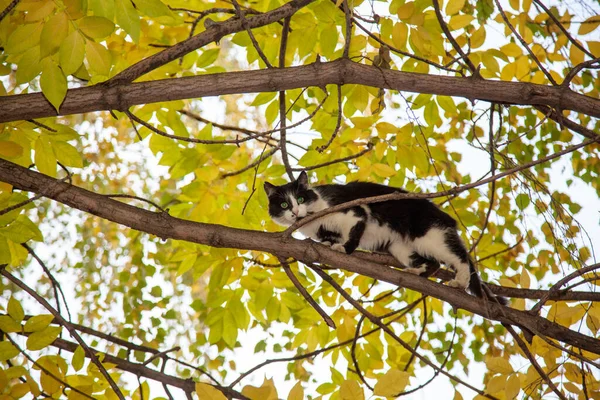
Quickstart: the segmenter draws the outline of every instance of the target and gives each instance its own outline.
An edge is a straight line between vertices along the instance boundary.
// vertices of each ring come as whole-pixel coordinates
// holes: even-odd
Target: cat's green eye
[[[298,197],[297,200],[298,204],[302,204],[304,202],[304,198],[302,197]]]
[[[287,202],[283,202],[282,204],[281,202],[281,207],[284,209],[288,208],[288,204]]]

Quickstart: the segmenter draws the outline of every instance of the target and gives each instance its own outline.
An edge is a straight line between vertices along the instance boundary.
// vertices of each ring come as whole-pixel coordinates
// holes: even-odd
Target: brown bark
[[[484,302],[462,291],[450,288],[432,281],[349,255],[339,253],[310,240],[297,240],[282,233],[272,233],[239,229],[212,224],[198,223],[174,218],[165,213],[157,213],[137,208],[69,184],[17,165],[6,160],[0,159],[0,180],[11,184],[19,189],[38,193],[69,206],[137,230],[155,235],[165,239],[170,238],[218,247],[269,252],[284,258],[291,257],[305,263],[320,263],[339,268],[423,293],[449,303],[454,307],[461,308],[484,317],[504,323],[523,327],[534,333],[542,332],[546,336],[600,355],[600,341],[552,322],[544,318],[489,302]]]
[[[390,70],[357,63],[344,59],[334,61],[287,68],[223,73],[117,85],[99,85],[69,90],[58,115],[65,115],[105,110],[125,110],[134,105],[201,97],[246,93],[271,92],[314,86],[324,87],[329,84],[358,84],[394,90],[460,97],[507,104],[547,106],[561,110],[570,110],[600,118],[600,100],[576,93],[568,88],[517,82],[508,82],[468,78],[422,74]],[[41,93],[0,97],[0,122],[16,121],[53,116],[58,114]]]

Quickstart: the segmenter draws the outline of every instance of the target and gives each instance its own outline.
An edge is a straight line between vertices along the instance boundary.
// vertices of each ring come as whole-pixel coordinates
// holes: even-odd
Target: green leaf
[[[102,45],[89,40],[85,43],[85,48],[87,63],[90,71],[98,75],[104,76],[108,77],[110,73],[111,65],[112,64],[110,52]]]
[[[141,13],[150,17],[173,16],[171,10],[164,4],[159,0],[144,0],[142,1],[136,2],[136,7]]]
[[[9,316],[13,318],[16,322],[21,322],[24,318],[24,311],[19,301],[15,299],[12,295],[8,302],[7,309]]]
[[[40,74],[41,70],[40,55],[40,46],[34,46],[28,50],[23,54],[18,62],[18,66],[16,74],[16,79],[18,84],[25,83],[30,81]]]
[[[9,342],[7,341],[4,341],[0,342],[0,361],[3,362],[10,359],[15,357],[19,354],[19,350]]]
[[[204,68],[214,63],[218,57],[220,50],[220,48],[216,48],[214,49],[210,49],[206,50],[199,56],[197,61],[196,62],[196,66],[199,68]]]
[[[34,149],[35,153],[34,157],[36,166],[39,172],[49,176],[56,177],[56,171],[57,161],[52,148],[50,141],[46,135],[40,135],[36,141]]]
[[[114,0],[88,0],[88,5],[90,9],[91,9],[95,16],[103,17],[110,21],[114,21],[114,9],[115,7]]]
[[[84,163],[80,154],[75,147],[65,142],[58,141],[53,143],[53,147],[55,151],[58,161],[67,166],[78,168],[82,168]]]
[[[83,367],[85,359],[85,353],[82,347],[81,346],[77,346],[72,358],[72,367],[76,370],[74,371],[78,371]]]
[[[68,34],[68,20],[67,15],[63,12],[59,12],[53,16],[45,23],[41,33],[40,44],[40,57],[43,58],[49,55],[56,53]]]
[[[39,241],[44,240],[38,227],[31,222],[25,215],[19,215],[19,217],[9,225],[6,227],[0,228],[0,234],[8,239],[16,243],[24,243],[31,239]]]
[[[50,325],[53,320],[53,316],[49,314],[40,315],[34,316],[27,320],[23,329],[25,333],[26,332],[35,332],[43,330]]]
[[[46,98],[58,112],[67,92],[67,81],[63,72],[56,63],[49,58],[46,58],[42,63],[42,75],[40,81],[42,92]]]
[[[5,46],[5,51],[9,54],[16,54],[24,52],[40,43],[40,38],[43,27],[43,23],[37,23],[35,24],[25,24],[17,26],[8,39]]]
[[[130,0],[115,0],[115,4],[116,6],[115,10],[116,18],[117,22],[121,28],[127,32],[135,43],[138,43],[140,34],[140,18],[138,12],[134,8]]]
[[[59,63],[65,75],[70,75],[76,72],[79,68],[82,65],[85,53],[85,43],[83,38],[77,31],[73,31],[64,41],[61,45],[59,55]]]
[[[0,236],[0,264],[9,264],[11,261],[11,254],[10,249],[8,245],[7,239],[3,238],[5,237]]]
[[[238,330],[234,319],[231,312],[229,310],[225,310],[223,317],[223,338],[224,340],[230,348],[234,348],[237,340]]]
[[[79,21],[78,26],[85,35],[91,38],[102,39],[110,35],[114,31],[115,27],[113,22],[103,17],[99,16],[86,16]]]
[[[520,193],[516,198],[516,202],[517,206],[520,210],[524,210],[530,203],[530,198],[527,194],[523,193]]]
[[[381,396],[388,397],[392,397],[397,395],[404,390],[404,389],[408,384],[410,375],[406,372],[394,369],[389,371],[383,376],[378,380],[374,388],[374,394]]]
[[[28,350],[40,350],[52,344],[59,335],[61,331],[61,327],[55,326],[48,326],[48,327],[40,331],[32,333],[27,339],[26,346]]]

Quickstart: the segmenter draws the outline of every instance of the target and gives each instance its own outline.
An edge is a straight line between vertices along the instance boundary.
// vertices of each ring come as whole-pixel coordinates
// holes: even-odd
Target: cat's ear
[[[267,195],[267,196],[271,196],[275,191],[276,190],[276,186],[268,182],[265,182],[264,185],[264,189]]]
[[[308,178],[306,171],[302,171],[297,180],[299,186],[307,188],[309,187]]]

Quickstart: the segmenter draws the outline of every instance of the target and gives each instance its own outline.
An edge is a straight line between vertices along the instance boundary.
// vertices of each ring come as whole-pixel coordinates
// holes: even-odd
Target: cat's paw
[[[464,290],[466,290],[467,286],[468,286],[468,282],[461,282],[461,281],[457,279],[453,279],[447,283],[448,286]]]
[[[416,267],[412,267],[405,269],[405,272],[412,273],[410,274],[420,275],[425,272],[426,272],[427,268],[426,264],[421,264],[420,266]]]
[[[346,253],[346,249],[345,249],[344,245],[343,245],[339,243],[336,243],[331,246],[331,248],[334,250],[342,253]]]
[[[321,244],[325,246],[330,247],[332,246],[332,243],[329,241],[324,241],[319,243],[321,243]]]

